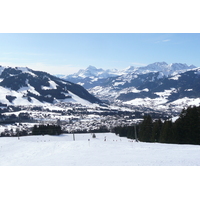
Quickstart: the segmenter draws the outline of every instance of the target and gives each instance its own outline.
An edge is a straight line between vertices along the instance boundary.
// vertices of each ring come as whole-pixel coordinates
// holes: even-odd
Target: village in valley
[[[53,106],[48,105],[44,106],[9,106],[5,108],[1,107],[0,124],[0,136],[4,136],[31,135],[34,125],[54,125],[61,126],[62,133],[82,133],[105,132],[112,132],[114,127],[123,126],[132,126],[135,124],[137,124],[143,120],[144,113],[135,109],[126,107],[114,106],[107,105],[105,104],[101,106],[92,104],[84,105],[76,103],[60,103]],[[169,117],[167,113],[158,112],[154,112],[151,116],[160,117]]]

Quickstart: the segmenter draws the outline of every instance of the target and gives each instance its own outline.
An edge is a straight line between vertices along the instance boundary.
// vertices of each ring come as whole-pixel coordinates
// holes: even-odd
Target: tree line
[[[183,109],[178,119],[174,122],[172,122],[172,120],[167,119],[169,120],[162,121],[161,119],[153,120],[151,116],[149,115],[145,115],[143,120],[140,124],[135,127],[133,126],[119,127],[115,127],[113,130],[116,134],[122,137],[126,137],[131,139],[135,139],[135,129],[137,133],[137,139],[139,139],[139,141],[146,142],[172,143],[177,144],[200,144],[200,105],[199,107],[195,106],[190,106],[189,108]]]
[[[53,125],[49,125],[50,124],[46,125],[38,125],[40,126],[34,125],[34,126],[32,130],[32,135],[60,135],[62,133],[61,126]]]

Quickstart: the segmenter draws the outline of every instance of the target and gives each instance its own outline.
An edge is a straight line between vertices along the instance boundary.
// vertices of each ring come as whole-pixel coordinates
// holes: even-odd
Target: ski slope
[[[121,138],[112,133],[98,133],[94,139],[91,134],[75,134],[75,142],[72,134],[66,134],[58,136],[29,136],[17,138],[18,137],[4,137],[0,138],[0,165],[3,166],[200,166],[200,145],[187,145],[165,144],[136,142],[126,138]]]

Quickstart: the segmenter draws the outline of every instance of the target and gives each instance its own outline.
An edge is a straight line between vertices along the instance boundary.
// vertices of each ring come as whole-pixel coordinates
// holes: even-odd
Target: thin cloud
[[[161,42],[169,42],[170,40],[171,39],[166,39]]]
[[[172,41],[169,39],[165,39],[163,40],[159,40],[154,43],[164,43]]]

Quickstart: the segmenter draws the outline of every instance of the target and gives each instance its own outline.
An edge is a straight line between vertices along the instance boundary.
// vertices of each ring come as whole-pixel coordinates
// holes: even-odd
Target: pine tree
[[[199,128],[199,124],[200,120],[199,119],[199,115],[198,110],[196,106],[192,107],[190,107],[186,110],[186,114],[183,119],[184,123],[185,132],[184,143],[194,144],[198,144],[197,137],[198,139]]]
[[[134,139],[135,139],[134,132],[134,126],[128,126],[127,129],[127,138]]]
[[[152,134],[152,125],[153,127],[152,119],[150,115],[146,115],[148,116],[144,116],[144,119],[140,126],[139,136],[138,134],[138,136],[140,141],[149,142],[151,142]]]
[[[187,109],[183,109],[178,120],[175,121],[174,127],[176,134],[176,143],[185,144],[200,144],[200,107],[192,106],[194,107],[188,107]]]
[[[171,120],[166,120],[163,125],[160,136],[159,142],[164,143],[171,143],[173,137],[172,122]]]
[[[199,119],[199,115],[198,110],[196,106],[192,107],[194,108],[188,108],[186,118],[187,124],[188,128],[187,126],[186,138],[187,142],[189,142],[191,144],[198,144],[199,125],[200,120]]]
[[[153,123],[152,134],[151,141],[154,142],[158,142],[159,140],[162,128],[162,122],[159,118],[159,120],[157,120]]]

